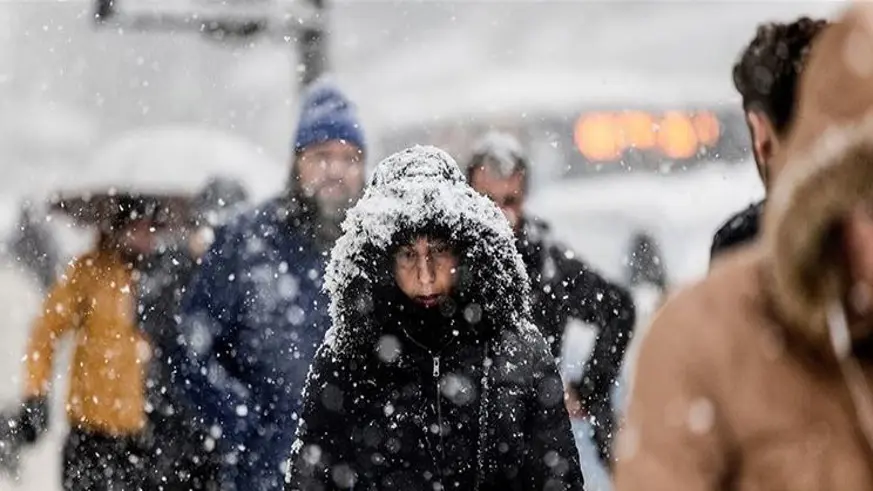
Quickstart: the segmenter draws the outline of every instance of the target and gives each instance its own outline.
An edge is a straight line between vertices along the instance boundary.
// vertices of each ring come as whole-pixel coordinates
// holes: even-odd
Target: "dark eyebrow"
[[[433,239],[430,245],[431,249],[435,249],[448,250],[454,249],[454,245],[451,241],[443,239]]]

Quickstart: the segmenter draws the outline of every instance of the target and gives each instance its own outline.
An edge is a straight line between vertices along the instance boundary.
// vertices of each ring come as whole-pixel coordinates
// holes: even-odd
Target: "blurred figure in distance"
[[[581,380],[569,381],[567,388],[568,407],[572,417],[587,419],[593,427],[593,436],[605,467],[611,467],[611,445],[615,424],[611,394],[620,370],[625,350],[632,336],[635,320],[635,312],[632,298],[627,290],[604,279],[571,250],[553,238],[549,226],[541,219],[528,215],[524,209],[530,171],[528,160],[518,141],[509,134],[491,133],[484,136],[474,148],[473,155],[466,167],[467,178],[475,190],[494,201],[508,219],[516,238],[516,243],[531,281],[531,302],[534,323],[548,340],[554,357],[560,357],[564,332],[569,319],[573,318],[598,327],[597,339]]]

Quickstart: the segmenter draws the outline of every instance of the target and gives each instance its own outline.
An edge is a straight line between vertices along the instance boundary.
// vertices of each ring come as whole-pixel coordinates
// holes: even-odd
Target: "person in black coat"
[[[287,473],[286,490],[583,490],[583,480],[563,398],[563,386],[545,339],[531,323],[528,280],[510,228],[496,207],[469,187],[452,157],[433,147],[417,147],[391,156],[379,165],[363,198],[349,213],[328,267],[327,285],[333,326],[314,360],[307,383],[302,414]]]
[[[635,308],[629,291],[603,278],[569,248],[555,240],[548,225],[541,219],[529,216],[523,211],[529,175],[528,163],[519,143],[509,135],[491,132],[480,140],[466,168],[468,178],[473,188],[494,201],[506,215],[515,232],[516,243],[531,282],[530,299],[534,323],[549,341],[552,354],[557,358],[561,356],[564,332],[571,318],[596,326],[598,330],[594,348],[587,362],[582,379],[567,382],[568,404],[574,417],[588,417],[594,430],[593,437],[602,461],[607,468],[611,466],[611,447],[615,426],[612,391],[621,369],[625,351],[631,339],[635,323]]]
[[[547,225],[538,219],[524,217],[517,245],[533,284],[532,293],[533,317],[535,323],[551,343],[551,351],[557,357],[561,353],[564,331],[570,319],[576,319],[599,327],[592,352],[587,361],[581,378],[567,381],[571,413],[590,420],[593,430],[592,436],[604,465],[608,468],[612,465],[611,448],[616,426],[612,392],[620,372],[627,346],[632,338],[635,321],[635,309],[632,297],[626,289],[606,280],[582,261],[567,247],[554,240]]]
[[[741,95],[751,136],[753,155],[765,189],[769,189],[772,178],[771,163],[784,142],[794,117],[797,86],[814,40],[828,24],[827,20],[802,17],[791,23],[766,23],[759,26],[755,37],[744,51],[733,69],[734,85]],[[711,260],[726,251],[748,243],[757,237],[764,201],[760,201],[731,216],[716,232],[711,249]]]

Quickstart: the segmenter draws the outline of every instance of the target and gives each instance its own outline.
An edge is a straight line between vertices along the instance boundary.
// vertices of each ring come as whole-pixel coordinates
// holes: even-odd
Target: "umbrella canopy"
[[[107,192],[69,196],[56,196],[50,200],[51,210],[65,213],[81,224],[86,225],[100,224],[109,225],[118,217],[124,216],[130,219],[139,218],[148,218],[169,227],[186,227],[192,224],[191,213],[191,201],[194,196],[170,194],[145,194],[124,192],[120,193],[113,190]]]
[[[216,130],[182,126],[170,126],[141,130],[129,133],[98,150],[85,166],[69,177],[67,184],[51,199],[54,209],[66,212],[81,222],[91,224],[107,219],[119,211],[119,198],[128,197],[171,209],[174,221],[187,212],[188,202],[212,180],[220,178],[240,183],[254,199],[260,199],[278,190],[277,182],[283,182],[286,171],[282,165],[266,156],[257,146],[239,137]]]

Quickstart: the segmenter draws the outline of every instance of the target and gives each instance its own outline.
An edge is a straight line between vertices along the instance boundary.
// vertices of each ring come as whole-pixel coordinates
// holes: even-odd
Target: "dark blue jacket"
[[[311,221],[301,214],[290,211],[285,199],[276,199],[240,217],[219,232],[188,292],[182,308],[182,351],[179,355],[179,389],[216,438],[216,448],[224,457],[223,485],[241,490],[280,490],[283,479],[282,464],[290,453],[301,401],[301,394],[311,361],[329,325],[326,296],[322,291],[324,257],[312,240]]]

